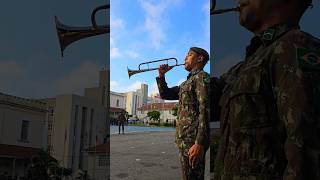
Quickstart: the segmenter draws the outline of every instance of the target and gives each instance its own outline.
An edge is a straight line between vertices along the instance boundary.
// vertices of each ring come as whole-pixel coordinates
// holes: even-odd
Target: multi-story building
[[[85,97],[71,94],[73,95],[60,95],[55,98],[53,114],[54,117],[48,118],[52,120],[50,123],[52,128],[48,130],[51,137],[49,147],[51,147],[50,154],[59,161],[60,165],[66,168],[70,168],[73,172],[77,172],[79,170],[88,170],[88,155],[85,150],[92,146],[100,144],[106,143],[108,134],[107,109],[92,99]]]
[[[143,122],[147,122],[151,120],[150,119],[147,115],[148,112],[155,111],[159,111],[160,113],[160,123],[174,123],[175,119],[176,121],[176,116],[172,115],[174,114],[173,108],[176,107],[177,102],[172,102],[170,103],[155,103],[147,104],[137,109],[138,113],[137,115],[139,119],[145,121]]]
[[[137,114],[137,109],[142,106],[142,98],[140,94],[141,93],[133,92],[134,91],[125,93],[126,95],[126,100],[125,105],[126,103],[126,108],[125,108],[129,115],[136,116]]]
[[[90,147],[100,144],[108,143],[107,142],[109,131],[109,121],[108,116],[109,108],[109,98],[106,94],[108,87],[107,85],[108,71],[102,70],[100,72],[99,87],[85,88],[85,96],[81,96],[72,94],[59,95],[54,98],[43,99],[48,105],[48,138],[47,138],[50,155],[51,155],[58,160],[61,166],[71,169],[75,176],[77,171],[88,171],[88,153],[85,151]]]
[[[129,115],[136,116],[137,116],[137,109],[142,106],[142,105],[147,104],[148,98],[147,96],[148,92],[148,85],[145,84],[141,84],[141,88],[134,92],[134,91],[129,92],[125,93],[126,95],[125,103],[126,107],[127,108],[125,108]]]
[[[109,102],[109,97],[107,93],[109,92],[109,85],[107,84],[109,77],[109,71],[105,69],[102,69],[99,73],[99,86],[97,87],[85,88],[85,94],[84,96],[94,100],[99,104],[104,105],[102,106],[108,107],[109,104],[106,102]]]
[[[0,93],[0,174],[6,174],[7,177],[19,179],[25,177],[26,177],[28,168],[30,167],[30,163],[31,158],[41,151],[45,151],[47,147],[47,108],[46,103],[36,100],[18,97]]]

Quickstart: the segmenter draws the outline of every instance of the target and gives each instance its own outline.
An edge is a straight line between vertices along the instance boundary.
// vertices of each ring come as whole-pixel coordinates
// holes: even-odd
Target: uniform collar
[[[188,79],[193,76],[197,74],[201,71],[203,70],[201,69],[197,69],[199,70],[193,70],[188,74],[187,79]]]
[[[286,23],[288,24],[279,24],[272,26],[268,28],[264,31],[257,35],[260,39],[264,46],[267,46],[283,35],[287,32],[291,30],[292,29],[299,29],[299,25],[297,25]]]
[[[287,32],[294,28],[299,29],[299,26],[297,25],[290,24],[286,23],[288,24],[279,24],[272,26],[268,28],[264,31],[257,35],[252,38],[249,46],[247,46],[246,51],[246,55],[247,57],[250,56],[255,53],[256,50],[262,45],[266,47],[283,35]]]

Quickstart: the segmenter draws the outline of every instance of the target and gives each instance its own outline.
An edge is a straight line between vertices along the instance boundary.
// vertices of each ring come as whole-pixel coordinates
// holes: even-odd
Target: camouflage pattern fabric
[[[121,112],[118,116],[118,120],[120,123],[124,123],[126,120],[126,116],[122,113]]]
[[[209,74],[202,70],[198,70],[189,73],[187,80],[179,86],[168,88],[164,78],[157,78],[157,82],[161,98],[169,100],[179,100],[178,112],[177,114],[176,133],[175,142],[177,147],[179,148],[180,154],[184,154],[184,158],[180,158],[181,162],[183,168],[190,168],[190,165],[187,166],[184,159],[188,159],[187,153],[190,148],[193,144],[197,144],[202,145],[205,149],[205,153],[209,146],[209,138],[210,134],[209,129],[209,111],[209,91],[210,79]],[[183,172],[191,172],[191,170],[184,169]],[[204,165],[203,169],[198,171],[204,174]]]
[[[247,49],[246,60],[236,65],[219,78],[211,78],[213,91],[222,95],[213,99],[213,107],[220,107],[221,138],[217,156],[215,161],[214,180],[320,180],[320,67],[320,41],[312,36],[299,30],[298,26],[282,24],[268,29],[260,35],[253,38]]]

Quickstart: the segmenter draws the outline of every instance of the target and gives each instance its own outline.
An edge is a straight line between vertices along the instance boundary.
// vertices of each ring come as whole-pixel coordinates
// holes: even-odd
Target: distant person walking
[[[118,121],[119,131],[119,135],[120,133],[120,128],[122,125],[122,134],[124,134],[124,124],[127,120],[125,113],[125,111],[124,111],[120,112],[120,113],[118,117]]]

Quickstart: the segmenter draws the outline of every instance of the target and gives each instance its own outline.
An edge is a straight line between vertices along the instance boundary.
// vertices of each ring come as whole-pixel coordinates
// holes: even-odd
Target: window
[[[105,155],[99,155],[98,158],[99,158],[98,161],[100,167],[105,166],[107,166],[107,156]]]
[[[22,123],[21,130],[20,139],[24,141],[27,141],[28,139],[28,135],[29,121],[23,120]]]
[[[117,99],[116,106],[117,107],[119,107],[119,99]]]

